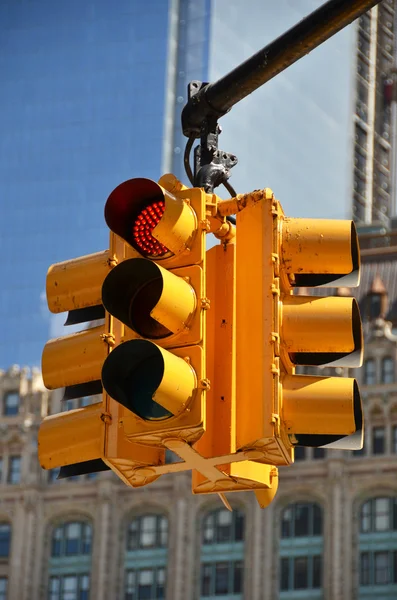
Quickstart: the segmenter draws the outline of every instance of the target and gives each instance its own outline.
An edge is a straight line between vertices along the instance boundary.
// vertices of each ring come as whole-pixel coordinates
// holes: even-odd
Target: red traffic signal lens
[[[154,181],[143,178],[134,178],[126,181],[117,186],[109,196],[105,206],[105,219],[108,226],[114,233],[123,239],[143,256],[153,259],[166,258],[174,254],[152,235],[154,229],[160,222],[165,212],[166,206],[166,197],[175,202],[175,198]]]
[[[134,222],[133,229],[133,233],[134,247],[145,256],[158,257],[168,253],[168,249],[156,239],[152,236],[152,232],[163,216],[165,208],[165,203],[162,199],[149,204],[138,213]]]

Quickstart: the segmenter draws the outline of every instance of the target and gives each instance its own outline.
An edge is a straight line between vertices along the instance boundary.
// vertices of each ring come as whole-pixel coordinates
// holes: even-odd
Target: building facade
[[[59,393],[44,391],[40,372],[13,367],[0,375],[0,462],[0,600],[163,600],[297,600],[393,600],[397,595],[397,267],[397,247],[382,246],[378,248],[363,249],[362,283],[357,295],[364,321],[365,341],[365,367],[350,375],[357,375],[363,398],[366,426],[364,450],[351,453],[333,450],[297,448],[295,465],[279,469],[280,485],[275,501],[265,510],[260,510],[252,493],[228,494],[234,512],[228,512],[215,494],[195,498],[190,491],[190,475],[186,473],[164,476],[150,486],[134,490],[126,486],[111,472],[56,481],[57,471],[42,471],[37,460],[37,431],[43,416],[86,404],[84,399],[69,401],[62,407]]]
[[[354,135],[353,216],[358,224],[370,226],[387,227],[396,210],[395,201],[394,179],[396,175],[392,166],[396,164],[395,146],[396,130],[395,98],[393,96],[393,79],[396,65],[395,24],[395,0],[386,0],[358,19],[357,36],[355,96]]]

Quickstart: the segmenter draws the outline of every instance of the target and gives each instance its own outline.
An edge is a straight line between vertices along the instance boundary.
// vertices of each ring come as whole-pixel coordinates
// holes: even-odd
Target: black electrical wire
[[[187,176],[192,186],[194,186],[194,179],[190,164],[190,154],[195,138],[194,136],[190,136],[186,144],[184,155],[184,165],[186,173]]]
[[[223,184],[227,191],[230,193],[231,197],[235,197],[237,194],[232,185],[227,181],[226,180]]]

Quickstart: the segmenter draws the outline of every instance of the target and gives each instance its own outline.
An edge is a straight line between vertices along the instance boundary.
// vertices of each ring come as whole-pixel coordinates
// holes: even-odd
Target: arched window
[[[162,548],[167,546],[168,542],[168,519],[163,515],[143,515],[132,519],[129,523],[127,537],[127,550],[134,550],[140,548]]]
[[[10,553],[11,535],[11,525],[6,522],[0,522],[0,558],[5,558],[9,557]]]
[[[372,358],[370,358],[364,361],[364,379],[363,381],[364,385],[374,385],[376,382],[376,375],[375,360]]]
[[[394,383],[394,360],[391,356],[387,356],[382,359],[381,366],[381,382],[385,384]]]
[[[68,522],[61,525],[54,530],[52,538],[51,555],[54,557],[61,556],[86,555],[91,553],[92,539],[92,529],[90,524],[86,522]]]
[[[244,514],[239,511],[235,511],[231,512],[225,509],[220,509],[207,514],[204,518],[203,523],[202,540],[203,544],[217,544],[221,543],[243,541],[244,537]]]
[[[165,598],[166,582],[166,570],[168,559],[168,520],[166,516],[161,514],[144,514],[132,518],[129,522],[127,528],[125,567],[124,600],[159,600]]]
[[[361,508],[360,519],[360,529],[361,533],[388,531],[397,531],[397,498],[382,497],[378,497],[369,500],[364,503]]]
[[[282,513],[282,519],[281,534],[282,538],[291,537],[299,537],[303,536],[308,537],[322,535],[322,530],[323,526],[322,519],[322,509],[317,503],[296,503],[288,506]]]
[[[238,599],[242,598],[243,588],[244,542],[245,516],[240,510],[229,511],[225,509],[219,509],[208,513],[203,517],[202,526],[201,569],[200,598],[219,597]]]
[[[288,506],[284,509],[281,518],[280,563],[280,598],[288,597],[292,590],[321,590],[323,577],[323,510],[317,503],[296,503]],[[310,597],[317,598],[311,595]]]
[[[90,523],[78,520],[63,522],[52,531],[49,566],[48,600],[89,600],[92,542],[92,527]]]
[[[359,556],[360,578],[360,586],[366,597],[381,598],[385,586],[390,597],[397,597],[397,497],[377,497],[366,501],[362,504],[360,513]]]

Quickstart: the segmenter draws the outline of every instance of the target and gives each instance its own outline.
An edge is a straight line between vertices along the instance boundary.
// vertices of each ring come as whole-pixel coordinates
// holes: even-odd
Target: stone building
[[[294,466],[280,469],[280,487],[275,501],[265,511],[259,508],[252,493],[228,494],[234,512],[227,512],[216,495],[192,497],[189,473],[164,476],[150,486],[137,490],[129,489],[111,472],[58,481],[54,471],[42,472],[37,459],[37,431],[43,415],[61,411],[59,395],[46,392],[39,372],[14,367],[0,374],[0,600],[140,600],[144,599],[191,600],[274,600],[308,599],[313,600],[390,600],[397,597],[397,393],[396,370],[397,334],[397,248],[389,245],[391,237],[369,236],[364,240],[362,282],[358,292],[366,339],[364,368],[357,372],[364,403],[366,434],[364,450],[355,453],[317,449],[298,448]],[[83,399],[66,402],[63,409],[85,404]]]

